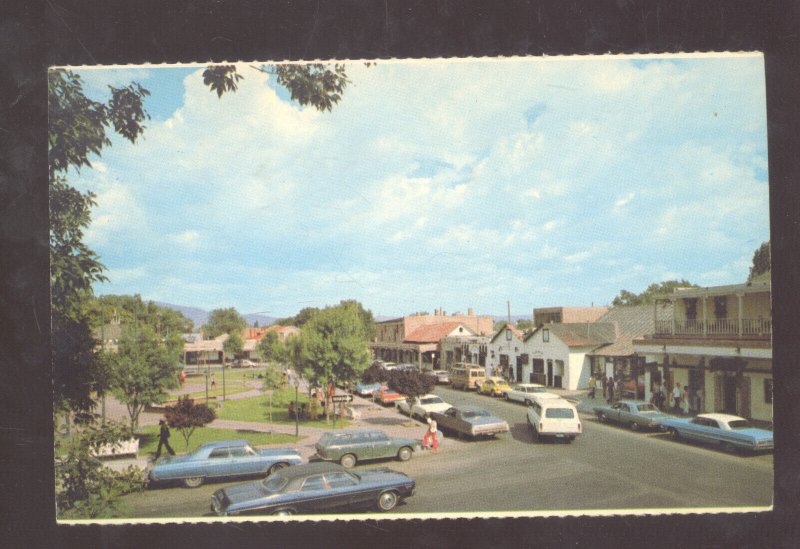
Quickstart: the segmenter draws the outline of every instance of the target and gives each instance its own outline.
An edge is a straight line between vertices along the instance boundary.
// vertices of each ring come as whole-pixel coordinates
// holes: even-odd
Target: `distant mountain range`
[[[190,319],[194,324],[195,331],[198,331],[200,327],[207,322],[210,312],[203,309],[161,302],[154,302],[159,306],[175,310],[181,313],[186,317]],[[252,326],[256,321],[261,326],[267,326],[273,324],[278,318],[257,314],[242,314],[247,323]]]
[[[195,332],[207,322],[210,312],[204,309],[161,302],[156,302],[157,305],[178,311],[191,320],[194,324]],[[244,314],[242,315],[251,327],[257,321],[260,326],[267,326],[273,324],[278,318],[257,314]],[[398,316],[389,316],[381,315],[375,317],[375,321],[378,322],[399,318]],[[530,315],[511,315],[512,324],[521,319],[530,319]],[[507,321],[508,315],[488,315],[493,317],[494,322],[503,321]]]

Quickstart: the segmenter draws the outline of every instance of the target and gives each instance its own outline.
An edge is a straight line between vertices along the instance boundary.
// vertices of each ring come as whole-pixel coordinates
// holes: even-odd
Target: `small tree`
[[[228,356],[235,357],[242,352],[244,346],[244,342],[238,332],[234,332],[229,335],[228,339],[224,342],[223,347],[224,353]]]
[[[264,335],[259,342],[257,347],[260,355],[266,362],[274,362],[279,361],[282,356],[282,352],[280,339],[278,335],[275,331],[270,331]]]
[[[384,383],[388,381],[390,372],[379,364],[373,364],[362,373],[361,377],[361,381],[366,384],[379,383]]]
[[[402,394],[406,395],[411,399],[430,392],[434,386],[436,381],[435,377],[431,375],[416,369],[404,369],[402,370],[393,370],[389,372],[389,378],[388,383],[389,387]]]
[[[282,381],[280,372],[273,366],[268,366],[263,375],[263,390],[267,393],[269,400],[268,414],[269,422],[272,423],[273,419],[272,415],[273,399],[273,395],[275,390],[281,387]]]
[[[202,427],[213,421],[216,417],[215,411],[205,404],[195,404],[193,399],[187,397],[183,397],[178,400],[177,404],[165,407],[165,416],[168,424],[179,431],[182,435],[185,441],[185,446],[188,450],[189,443],[189,439],[197,427]]]
[[[770,241],[768,241],[761,244],[761,245],[754,253],[750,270],[748,281],[752,281],[753,278],[759,275],[770,271],[771,267],[771,258]]]

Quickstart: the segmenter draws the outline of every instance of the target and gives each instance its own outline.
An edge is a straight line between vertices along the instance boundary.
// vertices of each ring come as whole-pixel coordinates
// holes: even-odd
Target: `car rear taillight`
[[[543,429],[543,423],[540,422],[539,427],[539,428],[540,433]]]
[[[579,423],[578,422],[577,427],[578,432],[582,432],[582,425],[583,424]]]

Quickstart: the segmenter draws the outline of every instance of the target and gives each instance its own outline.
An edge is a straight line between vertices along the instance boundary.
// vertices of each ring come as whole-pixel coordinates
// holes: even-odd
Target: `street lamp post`
[[[295,403],[294,407],[295,419],[295,436],[297,440],[299,437],[299,408],[298,404],[299,382],[299,377],[295,374],[294,378],[295,392]]]

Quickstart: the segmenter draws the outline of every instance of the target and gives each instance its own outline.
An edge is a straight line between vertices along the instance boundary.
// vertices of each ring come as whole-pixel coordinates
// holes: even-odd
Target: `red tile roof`
[[[464,324],[458,322],[447,323],[421,326],[404,337],[404,342],[409,343],[437,343],[456,329]],[[475,333],[465,327],[471,335]]]

